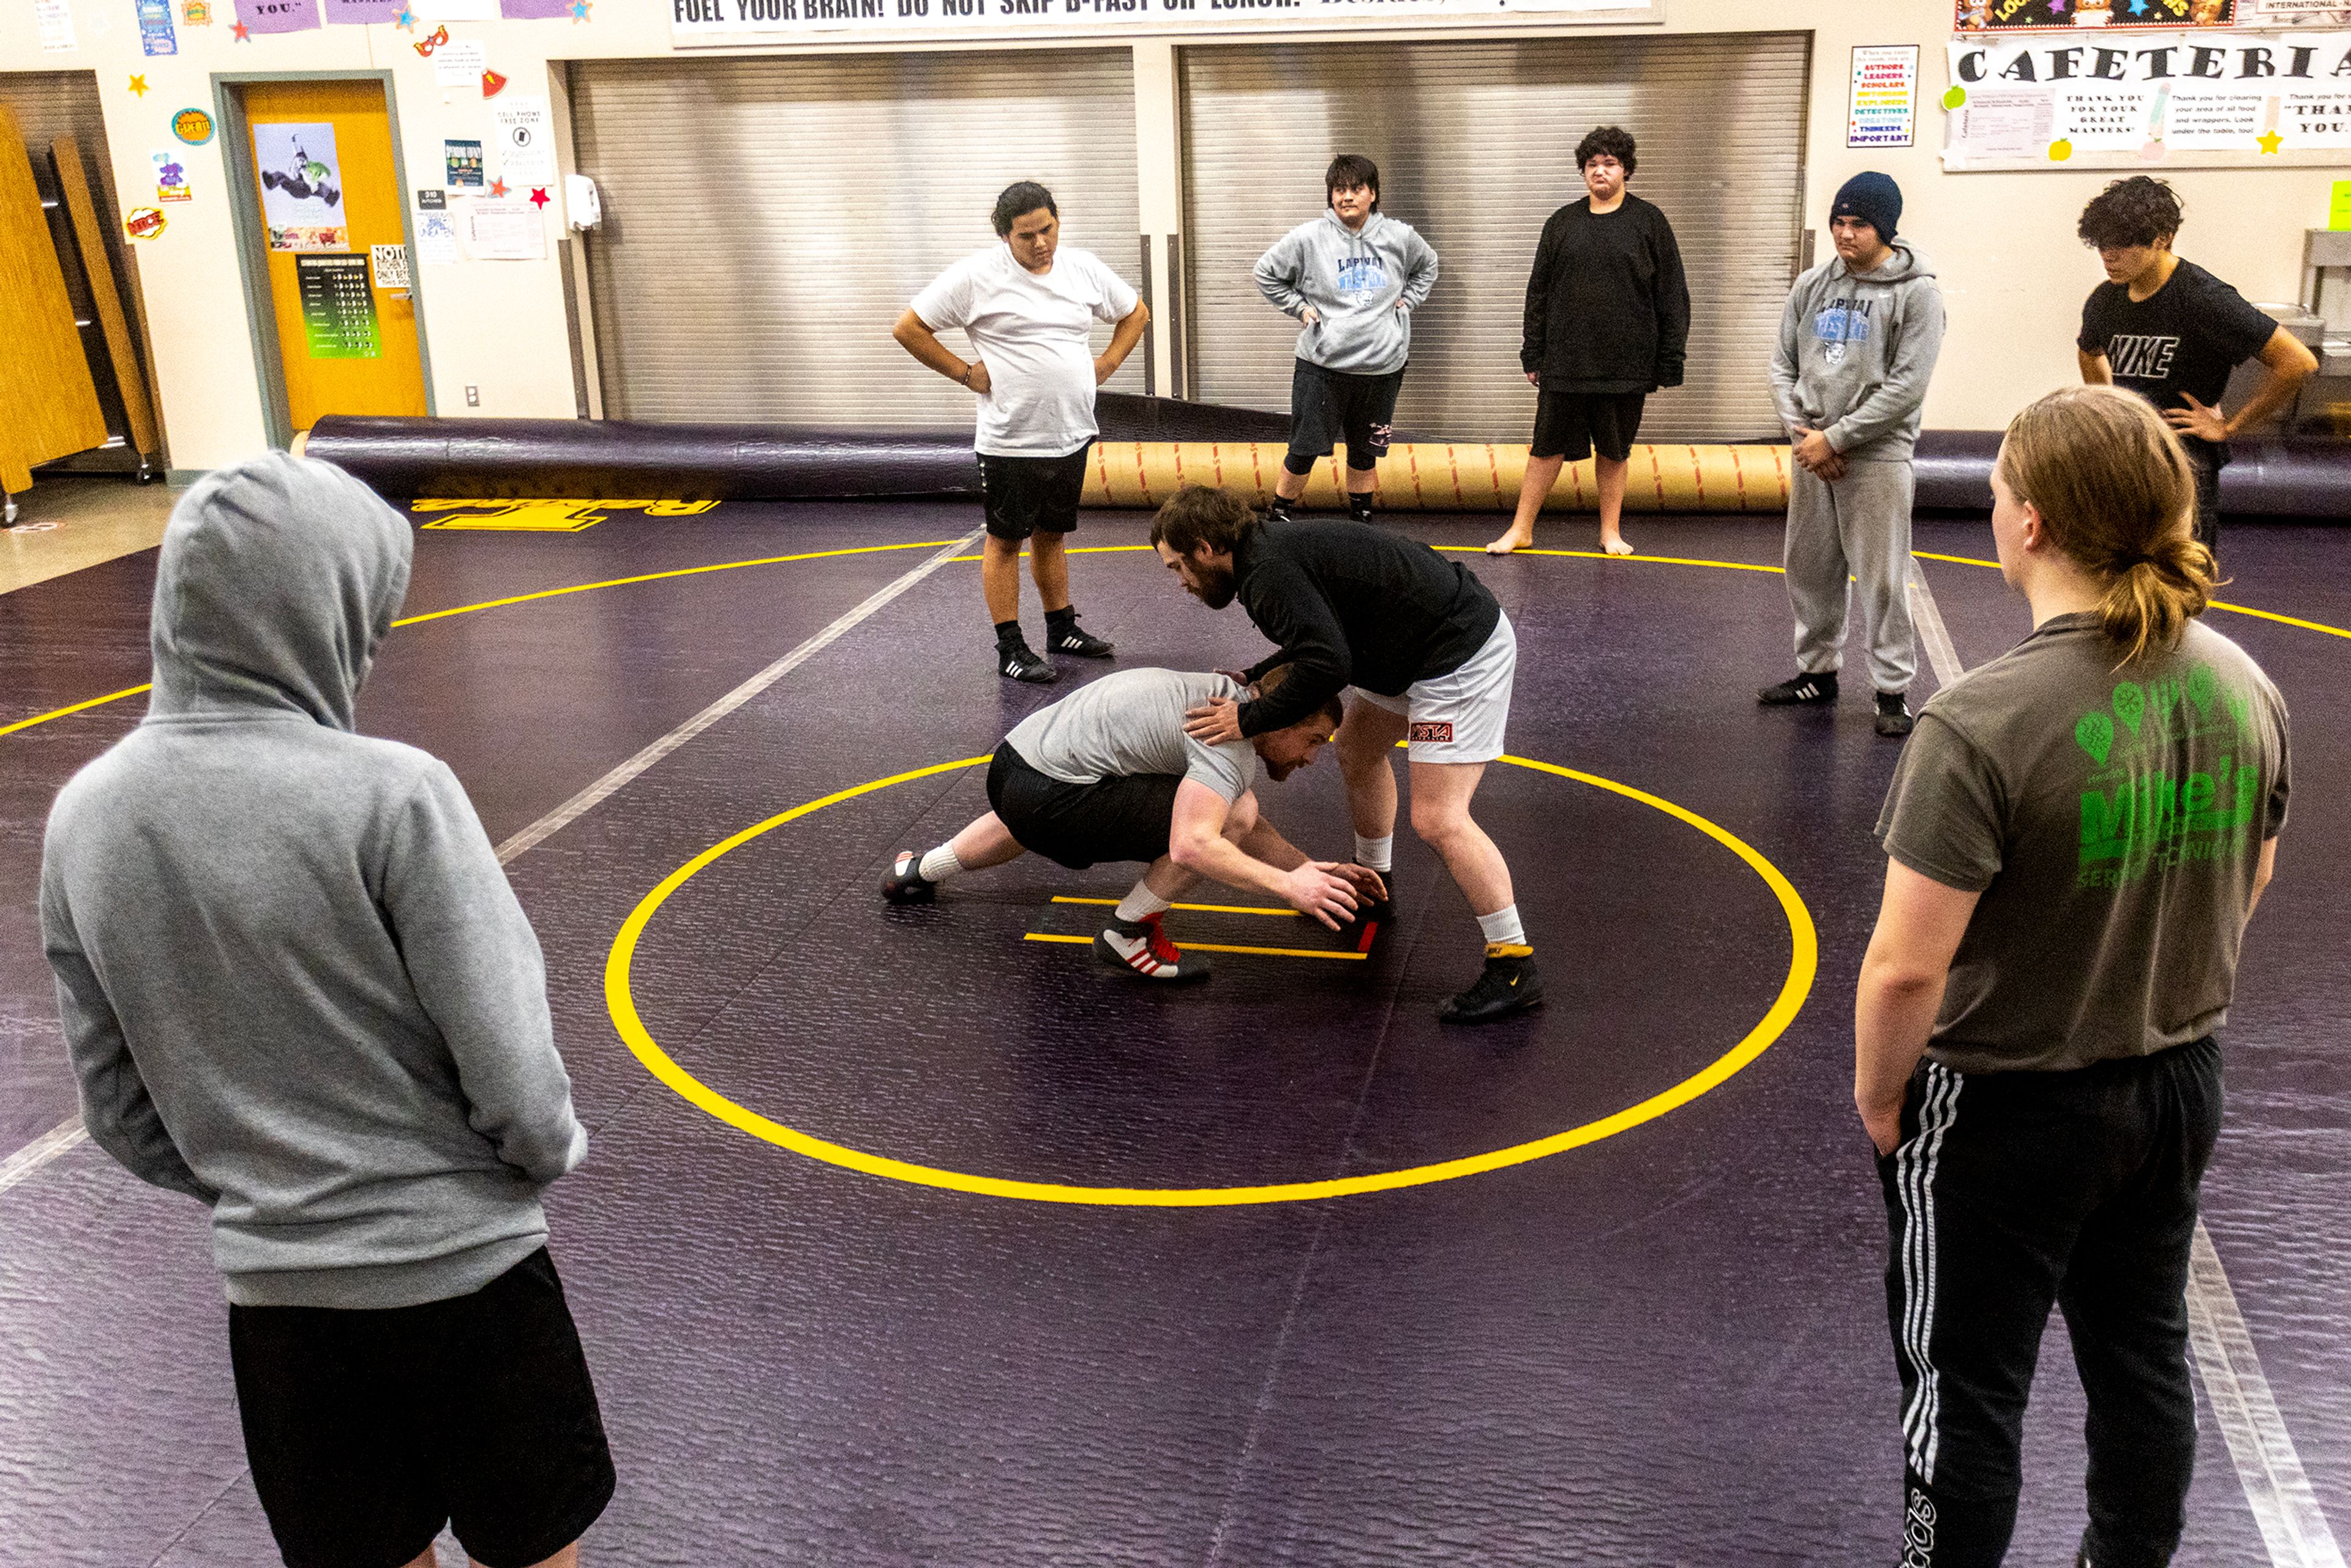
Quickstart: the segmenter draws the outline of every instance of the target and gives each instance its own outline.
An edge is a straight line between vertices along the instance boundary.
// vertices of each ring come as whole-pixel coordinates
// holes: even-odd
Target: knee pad
[[[1353,472],[1370,472],[1377,467],[1377,457],[1367,451],[1360,453],[1351,447],[1347,459],[1347,467]]]
[[[1311,473],[1318,459],[1312,456],[1305,456],[1295,454],[1285,455],[1282,465],[1287,473],[1298,477],[1305,477]]]

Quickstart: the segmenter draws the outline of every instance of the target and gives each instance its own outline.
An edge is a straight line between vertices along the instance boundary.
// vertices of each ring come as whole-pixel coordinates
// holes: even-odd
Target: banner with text
[[[1248,26],[1397,16],[1491,19],[1518,14],[1604,13],[1610,21],[1647,19],[1664,0],[670,0],[674,44],[683,47],[738,44],[800,34],[889,36],[956,34],[990,37],[1107,31],[1146,33],[1190,27],[1226,29]]]
[[[2231,164],[2339,162],[2351,152],[2351,33],[2268,35],[2244,33],[2109,35],[2094,39],[2047,36],[1955,38],[1950,45],[1944,163],[1950,170],[2140,166],[2174,161]]]

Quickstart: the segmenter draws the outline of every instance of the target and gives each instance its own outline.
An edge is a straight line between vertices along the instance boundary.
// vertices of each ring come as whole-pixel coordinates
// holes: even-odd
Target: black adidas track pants
[[[2088,1405],[2087,1531],[2082,1545],[2094,1568],[2161,1568],[2179,1542],[2196,1437],[2184,1301],[2199,1187],[2221,1122],[2222,1089],[2219,1048],[2208,1038],[2157,1054],[2064,1072],[1961,1073],[1925,1061],[1911,1080],[1896,1152],[1877,1161],[1891,1229],[1886,1293],[1898,1372],[1906,1470],[1903,1568],[1989,1568],[2002,1562],[2013,1527],[2021,1483],[2020,1429],[2051,1305],[2062,1305]]]

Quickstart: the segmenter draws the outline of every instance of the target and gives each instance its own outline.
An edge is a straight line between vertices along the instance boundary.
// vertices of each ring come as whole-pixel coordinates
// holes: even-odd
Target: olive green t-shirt
[[[1901,758],[1876,832],[1890,857],[1937,883],[1981,894],[1957,952],[1928,1055],[1958,1071],[2063,1071],[2158,1051],[2209,1035],[2225,1020],[2262,844],[2284,826],[2289,787],[2287,711],[2275,687],[2245,653],[2201,622],[2191,622],[2179,648],[2117,669],[2118,651],[2088,612],[2051,618],[2021,644],[1940,692],[1926,705]]]

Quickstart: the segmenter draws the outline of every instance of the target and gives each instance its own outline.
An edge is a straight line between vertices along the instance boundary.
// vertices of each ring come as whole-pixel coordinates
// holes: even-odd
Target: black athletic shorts
[[[1343,439],[1351,469],[1370,470],[1388,451],[1393,417],[1404,374],[1404,368],[1379,376],[1334,371],[1299,359],[1294,364],[1289,465],[1296,472],[1300,465],[1330,455],[1338,442]]]
[[[1168,853],[1173,807],[1181,777],[1151,775],[1107,778],[1092,784],[1074,784],[1052,778],[1031,767],[1007,740],[997,747],[987,783],[990,806],[1022,848],[1079,871],[1099,862],[1153,862]]]
[[[1600,455],[1620,463],[1627,458],[1641,422],[1646,393],[1555,392],[1546,389],[1539,391],[1538,410],[1529,455],[1537,458],[1561,457],[1577,463],[1597,451]]]
[[[422,1553],[448,1522],[467,1552],[488,1568],[528,1568],[580,1537],[611,1500],[616,1479],[589,1370],[551,1260],[543,1247],[475,1293],[414,1306],[381,1310],[231,1306],[231,1353],[241,1417],[256,1487],[288,1568],[400,1568]]]
[[[1047,458],[977,455],[982,476],[985,525],[989,535],[1003,539],[1026,539],[1035,531],[1063,533],[1076,528],[1092,441],[1064,457]]]

